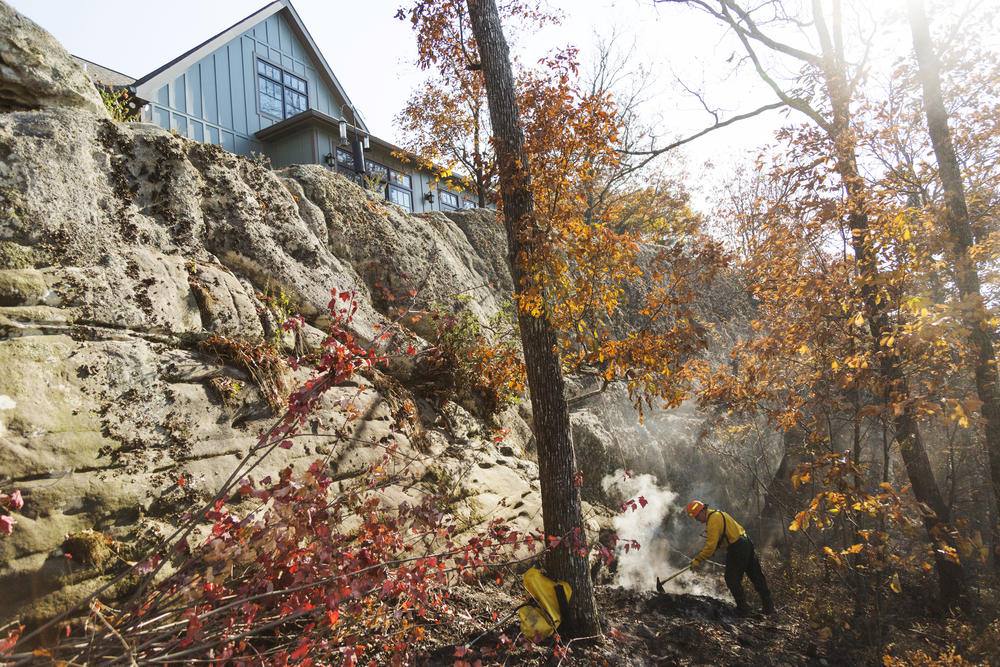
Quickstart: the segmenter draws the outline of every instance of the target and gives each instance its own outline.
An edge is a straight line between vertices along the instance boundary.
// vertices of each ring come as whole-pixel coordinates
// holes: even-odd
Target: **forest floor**
[[[735,665],[759,666],[836,665],[857,664],[856,659],[833,654],[806,628],[810,626],[779,611],[768,617],[759,612],[746,617],[737,616],[733,605],[714,598],[696,595],[630,591],[619,587],[601,586],[596,588],[597,602],[604,636],[596,639],[575,641],[559,648],[552,640],[537,646],[517,637],[520,633],[517,616],[484,634],[491,624],[497,624],[526,600],[516,596],[516,591],[490,585],[474,585],[457,590],[451,600],[454,623],[438,626],[430,638],[441,647],[429,656],[429,665],[453,664],[460,659],[473,664],[478,659],[485,665],[552,665],[563,664],[628,666],[651,665]],[[457,646],[470,645],[475,652],[465,655]],[[563,655],[561,648],[568,648],[568,654]]]

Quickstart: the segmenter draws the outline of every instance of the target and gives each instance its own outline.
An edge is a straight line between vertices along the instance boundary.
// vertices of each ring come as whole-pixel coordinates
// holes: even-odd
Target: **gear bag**
[[[558,628],[567,612],[569,600],[572,594],[571,588],[567,582],[556,582],[546,577],[538,568],[529,568],[523,576],[523,584],[537,605],[527,604],[517,610],[521,621],[521,631],[529,639],[537,643],[551,636]]]

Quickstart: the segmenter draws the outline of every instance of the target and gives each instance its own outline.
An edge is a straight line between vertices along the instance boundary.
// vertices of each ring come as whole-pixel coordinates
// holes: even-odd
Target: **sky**
[[[771,101],[759,90],[744,97],[736,95],[737,81],[714,83],[726,74],[716,66],[728,53],[720,39],[721,31],[694,13],[675,6],[654,6],[650,0],[548,0],[552,8],[565,14],[561,25],[523,38],[522,62],[532,62],[557,45],[573,44],[580,48],[580,61],[585,65],[592,59],[598,34],[606,39],[614,31],[635,62],[650,70],[655,80],[647,101],[648,116],[655,119],[658,134],[669,139],[684,136],[712,122],[694,100],[672,85],[678,75],[692,88],[715,85],[720,92],[713,97],[730,111],[741,111]],[[70,53],[138,79],[266,5],[266,0],[174,0],[151,11],[151,3],[134,0],[7,0],[13,7],[51,33]],[[415,45],[409,23],[393,18],[401,0],[292,0],[295,7],[317,45],[373,133],[398,145],[404,142],[393,121],[424,75],[414,67]],[[694,146],[695,171],[714,154],[715,159],[751,149],[750,136],[766,137],[777,121],[773,117],[711,137]]]

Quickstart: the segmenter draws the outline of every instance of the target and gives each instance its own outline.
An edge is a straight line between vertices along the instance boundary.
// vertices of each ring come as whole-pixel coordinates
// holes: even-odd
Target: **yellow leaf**
[[[893,592],[897,594],[901,594],[902,590],[899,578],[898,573],[894,573],[891,580],[890,587]]]
[[[853,320],[853,325],[857,327],[863,327],[865,322],[863,314],[858,313]]]
[[[832,369],[835,370],[835,371],[839,369],[839,364],[837,361],[833,361],[831,365]]]
[[[810,352],[810,348],[807,345],[803,344],[798,350],[798,354],[804,355],[808,354]]]

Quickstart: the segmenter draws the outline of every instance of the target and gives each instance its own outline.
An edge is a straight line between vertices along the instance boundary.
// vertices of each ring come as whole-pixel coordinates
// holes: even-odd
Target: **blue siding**
[[[259,56],[307,80],[309,107],[335,117],[341,117],[341,111],[334,93],[320,76],[321,68],[307,57],[307,49],[296,37],[287,19],[280,12],[271,16],[192,65],[176,78],[156,91],[146,115],[149,120],[166,129],[173,129],[186,135],[220,145],[231,151],[245,154],[263,149],[252,134],[273,124],[276,120],[258,114],[256,60]],[[312,150],[300,157],[302,162],[312,162]]]
[[[202,90],[203,94],[204,113],[204,117],[207,123],[215,124],[219,123],[218,95],[217,89],[215,57],[214,55],[201,63]],[[217,130],[214,136],[218,136]]]
[[[231,89],[227,92],[231,96],[233,108],[233,128],[237,135],[247,136],[248,126],[247,127],[246,88],[244,77],[244,68],[242,46],[242,39],[230,43],[227,48],[229,57]]]
[[[219,121],[220,128],[233,128],[233,109],[232,96],[230,93],[230,82],[228,49],[221,49],[214,55],[217,81],[217,89],[219,112]]]

